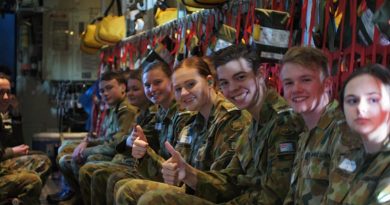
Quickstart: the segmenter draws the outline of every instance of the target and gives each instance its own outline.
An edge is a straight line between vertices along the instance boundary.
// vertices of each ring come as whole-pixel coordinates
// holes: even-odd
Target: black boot
[[[61,191],[47,196],[47,200],[48,202],[53,204],[56,203],[63,201],[66,201],[72,198],[75,194],[75,192],[71,190],[63,190]]]

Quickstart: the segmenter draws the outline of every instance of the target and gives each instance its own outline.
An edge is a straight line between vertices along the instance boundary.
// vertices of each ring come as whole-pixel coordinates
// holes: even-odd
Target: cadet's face
[[[8,109],[10,101],[10,93],[11,87],[10,82],[6,79],[0,79],[0,110],[4,110]]]
[[[364,74],[355,78],[348,82],[347,86],[345,88],[344,100],[343,105],[346,118],[348,125],[354,130],[364,136],[366,136],[374,132],[382,131],[388,134],[390,122],[390,99],[389,90],[385,88],[381,81],[367,74]]]
[[[146,95],[149,99],[151,101],[155,104],[157,104],[163,106],[164,108],[168,108],[171,101],[172,89],[171,80],[166,75],[160,68],[156,68],[151,70],[143,75],[144,90]]]
[[[146,97],[141,81],[134,79],[129,79],[127,82],[127,96],[131,104],[138,107],[141,107],[148,103],[148,99]]]
[[[182,68],[175,71],[172,76],[172,83],[174,88],[175,96],[176,100],[188,110],[193,111],[199,111],[206,106],[204,105],[208,103],[208,98],[210,90],[212,85],[208,85],[207,80],[199,74],[198,70],[194,68]]]
[[[113,106],[117,104],[124,96],[125,92],[125,85],[121,84],[120,85],[116,79],[111,79],[113,80],[105,81],[100,81],[99,86],[101,95],[102,95],[104,100],[106,101],[109,106]]]
[[[253,105],[256,100],[256,96],[258,93],[256,84],[257,84],[256,76],[245,60],[241,58],[241,59],[228,62],[228,63],[217,68],[218,82],[221,90],[226,98],[227,98],[233,103],[240,109],[250,109],[250,106]],[[259,98],[264,97],[262,96],[258,96]]]
[[[299,113],[304,114],[310,113],[316,110],[324,108],[328,102],[324,103],[323,100],[327,93],[326,93],[330,88],[330,83],[328,83],[328,80],[323,79],[320,69],[310,69],[303,66],[299,64],[291,63],[285,63],[281,71],[281,79],[283,84],[284,96],[288,102],[295,112]]]

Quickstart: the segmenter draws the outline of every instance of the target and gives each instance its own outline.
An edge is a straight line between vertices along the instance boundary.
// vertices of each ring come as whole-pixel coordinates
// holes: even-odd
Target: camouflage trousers
[[[42,182],[40,178],[36,173],[32,171],[22,170],[15,171],[7,171],[0,176],[0,203],[8,198],[18,198],[26,204],[39,205],[40,203],[39,199],[42,187]]]
[[[215,205],[217,204],[207,200],[196,196],[187,194],[183,192],[179,192],[175,190],[164,188],[166,189],[161,189],[149,191],[142,195],[139,199],[137,205],[152,205],[156,204],[163,205],[185,205],[189,204],[202,205]],[[241,205],[246,204],[244,205],[267,204],[271,203],[259,203],[255,200],[251,200],[250,198],[257,199],[249,194],[244,194],[224,203],[219,203],[219,205]],[[127,202],[125,201],[122,203],[124,204]]]
[[[139,198],[145,193],[154,190],[169,190],[176,194],[186,192],[184,187],[179,187],[159,182],[147,180],[137,179],[125,179],[116,183],[114,190],[115,204],[119,205],[123,205],[128,204],[136,205]],[[160,203],[155,203],[158,204]]]
[[[117,180],[119,180],[125,177],[134,177],[138,178],[143,176],[138,175],[136,171],[136,164],[129,163],[121,163],[123,158],[120,156],[116,155],[112,161],[108,162],[90,162],[81,167],[79,174],[79,181],[81,189],[82,197],[85,204],[112,204],[113,199],[112,194],[108,194],[106,193],[113,192],[113,188]],[[121,173],[111,177],[110,181],[108,180],[111,175],[116,173]],[[111,203],[107,201],[106,195],[108,195],[110,199]]]
[[[16,156],[0,162],[0,167],[7,170],[18,171],[32,171],[40,177],[43,185],[50,173],[51,163],[50,158],[49,160],[48,156],[43,153],[36,151],[31,151],[31,153],[27,155],[22,155]]]
[[[69,140],[64,140],[59,148],[58,147],[58,152],[56,160],[57,164],[58,165],[59,165],[59,161],[63,156],[68,154],[72,154],[74,150],[79,144],[80,143],[79,141]]]
[[[64,178],[64,180],[70,187],[73,191],[77,191],[79,188],[78,177],[79,179],[79,170],[82,165],[84,165],[84,163],[79,163],[72,159],[72,154],[65,154],[60,158],[59,163],[59,168]],[[99,154],[95,154],[97,155],[92,155],[87,157],[86,162],[101,161],[109,161],[113,158],[112,157]]]

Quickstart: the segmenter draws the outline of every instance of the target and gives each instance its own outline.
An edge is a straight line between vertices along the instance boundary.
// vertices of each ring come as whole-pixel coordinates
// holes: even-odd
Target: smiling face
[[[217,69],[218,82],[221,90],[226,98],[227,98],[233,103],[240,109],[249,109],[250,111],[252,105],[256,104],[257,100],[264,97],[264,93],[259,92],[258,86],[258,81],[262,79],[260,75],[256,75],[245,59],[241,58],[239,60],[235,60],[231,61],[226,64],[219,66]]]
[[[328,97],[328,93],[330,89],[331,83],[329,78],[324,79],[321,69],[311,69],[299,64],[293,63],[287,63],[283,65],[281,72],[281,79],[283,84],[284,96],[294,111],[303,115],[311,113],[315,111],[322,111],[329,102]]]
[[[149,100],[153,102],[155,104],[160,105],[166,109],[168,109],[172,99],[172,87],[170,78],[163,72],[161,68],[155,68],[143,74],[143,79],[144,89],[145,93]]]
[[[143,86],[141,82],[142,81],[140,81],[136,79],[129,79],[127,82],[127,96],[131,104],[138,107],[142,107],[146,105],[149,101],[146,96],[144,92]]]
[[[363,136],[367,136],[375,132],[383,132],[387,135],[389,133],[390,119],[390,101],[389,90],[385,88],[385,87],[381,81],[368,74],[364,74],[351,79],[345,87],[343,107],[348,125],[354,130]]]
[[[197,69],[193,68],[180,68],[173,73],[172,77],[172,81],[174,89],[176,100],[188,110],[193,111],[200,111],[204,108],[208,107],[207,104],[211,101],[209,100],[210,92],[213,89],[212,84],[208,84],[208,80],[200,75]],[[210,80],[213,77],[209,76]]]

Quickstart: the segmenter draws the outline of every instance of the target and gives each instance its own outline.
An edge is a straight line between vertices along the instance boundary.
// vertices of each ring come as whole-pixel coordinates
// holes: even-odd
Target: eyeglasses
[[[9,95],[10,97],[11,91],[12,90],[6,89],[0,89],[0,97],[3,97],[6,93],[8,97]]]

